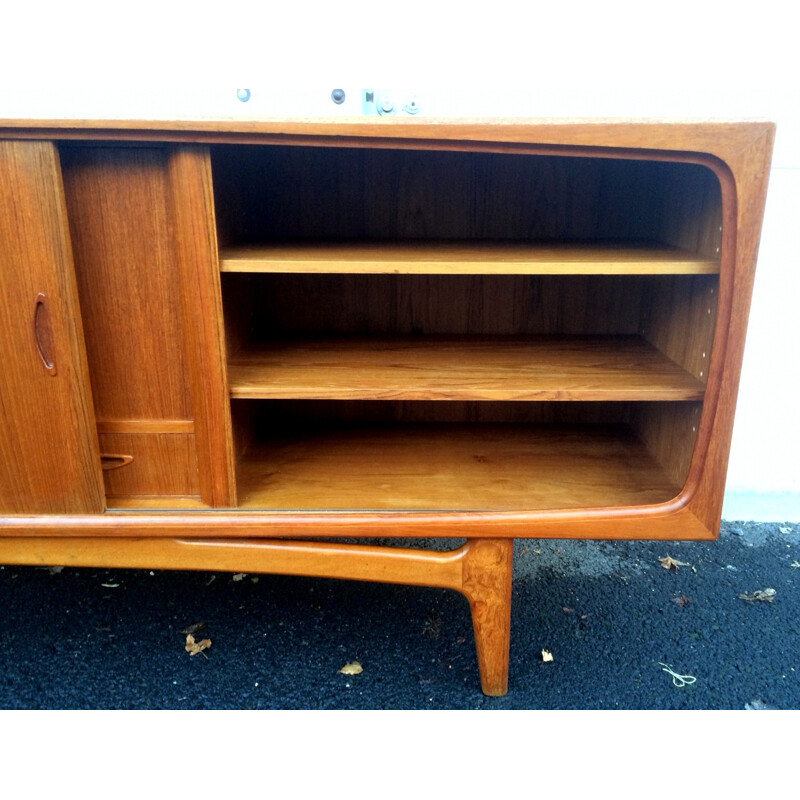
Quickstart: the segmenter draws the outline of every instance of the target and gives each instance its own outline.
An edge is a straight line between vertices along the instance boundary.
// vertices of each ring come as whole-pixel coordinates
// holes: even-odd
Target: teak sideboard
[[[717,535],[774,130],[768,122],[339,119],[335,120],[75,121],[0,121],[0,563],[263,572],[441,586],[461,591],[470,601],[483,691],[497,696],[507,690],[513,538],[711,539]],[[454,537],[467,543],[449,552],[369,543],[368,537]]]

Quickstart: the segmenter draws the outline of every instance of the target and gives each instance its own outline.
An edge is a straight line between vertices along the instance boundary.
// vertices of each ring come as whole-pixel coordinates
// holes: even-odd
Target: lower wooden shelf
[[[348,509],[403,510],[536,510],[644,505],[665,502],[676,496],[679,488],[627,426],[610,425],[547,426],[502,424],[430,424],[419,425],[357,426],[286,430],[250,446],[238,464],[239,507],[249,509],[294,510],[343,510]]]

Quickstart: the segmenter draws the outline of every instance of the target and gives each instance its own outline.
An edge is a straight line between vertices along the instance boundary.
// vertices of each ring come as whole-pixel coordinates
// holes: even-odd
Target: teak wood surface
[[[220,270],[228,272],[445,274],[627,274],[715,274],[720,270],[717,260],[662,244],[619,246],[604,244],[537,245],[514,243],[425,243],[371,242],[342,245],[317,244],[226,247],[220,252]]]
[[[774,133],[773,123],[609,120],[338,120],[0,120],[0,340],[5,378],[0,393],[5,418],[0,433],[0,562],[261,571],[443,586],[463,592],[470,600],[483,690],[502,695],[507,681],[513,537],[710,539],[718,533],[736,398]],[[468,545],[448,553],[267,539],[324,536],[467,537]]]
[[[57,154],[51,142],[17,142],[0,140],[0,347],[2,370],[0,393],[0,513],[63,514],[101,512],[104,504],[94,413],[89,388],[87,367]]]
[[[702,165],[714,173],[719,183],[722,201],[722,234],[719,244],[719,294],[715,309],[714,347],[701,380],[706,386],[702,413],[688,475],[680,492],[665,502],[625,507],[602,506],[580,509],[489,511],[484,513],[376,514],[369,510],[340,514],[255,514],[223,510],[233,499],[229,420],[222,400],[193,399],[195,414],[199,403],[208,409],[207,431],[218,431],[221,444],[208,451],[209,435],[202,435],[206,464],[223,464],[221,493],[209,504],[222,506],[219,511],[152,514],[59,515],[46,518],[14,513],[2,520],[4,535],[95,532],[118,536],[187,534],[217,536],[234,530],[252,535],[339,535],[344,531],[380,535],[418,534],[516,536],[522,531],[531,536],[714,537],[718,526],[739,372],[774,128],[771,123],[639,121],[602,120],[584,121],[497,121],[457,120],[377,121],[339,120],[73,121],[8,121],[0,123],[0,137],[52,141],[148,143],[169,148],[171,143],[268,144],[272,146],[336,147],[487,153],[651,161]],[[205,160],[201,149],[192,166],[170,168],[171,174],[195,181],[192,218],[181,224],[183,245],[173,246],[185,253],[205,241],[199,263],[215,263],[210,225]],[[184,307],[184,330],[208,330],[204,342],[219,341],[219,305],[212,295],[195,316]],[[188,357],[194,387],[202,383],[199,358],[210,362],[207,348],[198,347]],[[224,362],[212,384],[219,391]],[[207,269],[197,287],[210,286]],[[172,189],[169,202],[174,204],[179,193]]]
[[[656,349],[637,337],[576,337],[520,339],[473,336],[440,338],[332,339],[285,341],[280,340],[256,350],[240,351],[231,360],[228,371],[231,397],[238,398],[459,400],[558,400],[562,401],[701,400],[706,386]]]
[[[628,507],[668,501],[679,490],[631,433],[617,426],[411,425],[383,427],[342,427],[331,430],[300,430],[290,435],[280,434],[250,448],[239,467],[240,499],[242,509],[307,510],[344,509],[451,510],[466,511],[587,508],[609,506]]]

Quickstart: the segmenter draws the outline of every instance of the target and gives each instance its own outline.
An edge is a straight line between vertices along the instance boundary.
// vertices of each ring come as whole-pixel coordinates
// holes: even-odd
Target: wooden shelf
[[[246,509],[303,510],[321,509],[468,510],[536,510],[625,506],[663,502],[675,496],[679,489],[626,427],[614,426],[429,425],[303,429],[280,433],[250,449],[239,463],[239,506]]]
[[[234,398],[290,399],[449,400],[625,401],[654,400],[694,401],[703,399],[704,384],[640,337],[595,336],[526,338],[484,337],[381,338],[367,339],[342,338],[272,342],[259,349],[244,351],[233,356],[228,369],[230,395]]]
[[[407,242],[307,243],[228,247],[220,249],[220,268],[222,272],[297,273],[480,274],[632,275],[637,274],[718,274],[720,262],[683,249],[659,243],[588,243],[542,244],[481,241],[458,242],[417,240]]]

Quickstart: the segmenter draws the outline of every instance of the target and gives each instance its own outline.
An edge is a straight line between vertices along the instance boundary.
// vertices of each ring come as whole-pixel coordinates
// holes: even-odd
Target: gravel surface
[[[521,540],[516,541],[509,692],[504,698],[487,698],[480,691],[468,603],[461,595],[447,590],[318,579],[230,573],[0,567],[1,649],[0,709],[800,709],[800,524],[724,522],[719,541],[706,543]],[[208,639],[211,645],[192,656],[185,649],[187,629],[199,647]],[[668,556],[684,565],[666,570],[660,561]],[[356,661],[361,673],[346,675],[339,670]],[[431,547],[451,547],[454,542],[427,542]],[[542,649],[552,653],[553,662],[543,662]]]

